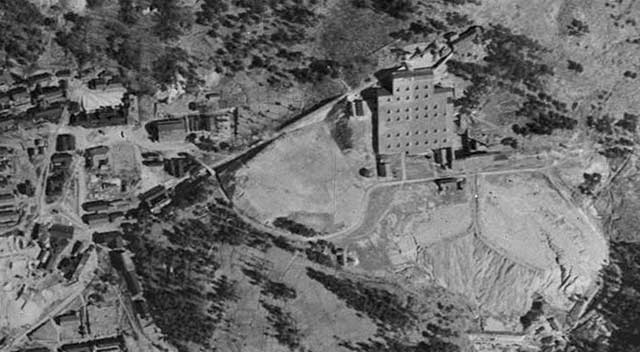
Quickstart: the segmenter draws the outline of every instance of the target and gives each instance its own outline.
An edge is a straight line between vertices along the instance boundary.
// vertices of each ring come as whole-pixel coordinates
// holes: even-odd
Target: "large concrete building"
[[[405,68],[396,71],[391,74],[391,80],[385,84],[379,89],[377,101],[378,105],[377,134],[376,148],[379,155],[390,155],[404,153],[410,155],[433,155],[438,162],[442,164],[450,163],[457,137],[454,119],[453,98],[453,89],[440,87],[435,85],[433,71],[429,69],[421,69],[409,70]]]

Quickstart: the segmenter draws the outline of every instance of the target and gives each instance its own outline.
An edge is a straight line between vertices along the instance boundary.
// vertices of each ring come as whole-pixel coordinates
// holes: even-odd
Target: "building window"
[[[419,111],[419,107],[415,107],[415,111]]]
[[[419,141],[415,141],[415,144],[416,146],[419,145]]]
[[[406,132],[406,134],[404,135],[409,136],[410,132]]]
[[[424,98],[428,98],[428,96],[430,95],[426,94],[425,93]]]
[[[409,100],[410,96],[406,96],[406,100]]]
[[[416,114],[415,117],[415,119],[419,119],[419,115]]]
[[[387,149],[390,149],[391,147],[390,143],[388,146],[387,144]]]
[[[419,133],[419,132],[417,129],[415,132],[415,135],[418,135]]]
[[[447,129],[445,128],[443,128],[443,132],[447,132]]]
[[[425,113],[424,117],[427,118],[429,117],[428,113]]]
[[[442,140],[442,143],[447,143],[447,139],[446,138]]]
[[[396,117],[396,121],[399,121],[400,119],[400,117]]]
[[[391,97],[387,98],[387,102],[391,102],[391,98],[389,98]]]
[[[400,135],[400,133],[396,133],[396,137],[399,137]]]
[[[401,90],[398,88],[396,88],[396,92],[399,92]]]
[[[396,112],[398,112],[399,114],[400,110],[399,107]]]
[[[419,99],[419,96],[417,95],[416,94],[415,99]]]
[[[438,115],[437,111],[436,114],[435,112],[433,116],[435,117],[439,116]]]
[[[434,129],[433,132],[436,133],[439,131],[436,129]]]
[[[390,122],[392,120],[389,118],[387,118],[387,122]]]
[[[391,138],[391,134],[387,134],[387,138]]]
[[[434,104],[433,109],[437,109],[437,107],[439,106],[435,105]]]
[[[424,143],[426,145],[430,144],[429,143],[428,140],[425,140]]]
[[[391,110],[388,110],[387,113],[390,114],[391,114]]]
[[[400,101],[400,97],[395,98],[398,100],[396,101]]]
[[[410,143],[406,143],[407,148],[409,145],[410,147]]]
[[[409,112],[409,110],[411,109],[407,108],[406,107],[405,112]]]
[[[426,104],[424,107],[425,110],[428,110],[428,106]]]
[[[406,118],[406,120],[409,120],[410,117],[407,115]]]
[[[411,89],[408,87],[407,86],[405,90],[408,91]]]
[[[425,130],[424,133],[427,134],[430,132],[427,130]]]

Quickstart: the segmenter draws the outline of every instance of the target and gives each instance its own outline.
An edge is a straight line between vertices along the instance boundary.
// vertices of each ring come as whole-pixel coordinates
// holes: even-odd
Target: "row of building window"
[[[421,131],[417,130],[412,134],[416,135],[419,135]],[[386,134],[387,138],[391,138],[393,134],[391,133]],[[404,135],[406,136],[410,136],[411,134],[411,132],[405,132]],[[424,134],[428,134],[430,130],[426,129],[424,130]],[[433,129],[432,132],[434,133],[438,133],[439,130],[437,129]],[[395,133],[396,138],[401,136],[401,133]],[[444,128],[440,131],[444,132],[447,132],[447,128]]]
[[[417,85],[412,87],[416,90],[420,89],[420,87],[421,86]],[[423,89],[428,89],[430,88],[429,85],[425,85],[424,84]],[[412,88],[409,86],[408,85],[405,89],[405,91],[408,91]],[[396,87],[395,91],[398,92],[400,91],[400,87]]]
[[[405,96],[405,100],[409,100],[411,97],[412,96],[409,95]],[[396,101],[400,101],[402,97],[401,96],[397,96],[396,99]],[[387,98],[387,102],[391,102],[393,98],[389,97]],[[421,96],[417,95],[415,97],[416,101],[418,99],[420,99],[420,97]],[[429,96],[428,94],[425,94],[423,99],[426,98],[430,97]]]
[[[403,119],[399,116],[396,116],[395,119],[395,121],[399,121]],[[394,119],[390,117],[389,116],[386,120],[386,122],[390,122]],[[406,115],[404,119],[405,120],[410,120],[411,117],[408,115]],[[438,117],[438,113],[437,112],[432,114],[432,117]],[[429,118],[429,114],[427,112],[425,115],[424,113],[424,118]],[[414,117],[415,119],[419,119],[420,117],[420,115],[415,115]]]
[[[417,106],[413,109],[416,111],[419,111],[421,107]],[[430,106],[426,105],[422,108],[424,108],[424,110],[428,110]],[[403,109],[397,108],[395,112],[399,113]],[[406,112],[408,112],[412,109],[408,108],[405,108],[404,111]],[[432,107],[434,110],[438,108],[438,105],[433,105],[433,107]],[[387,111],[388,114],[391,114],[393,110],[389,109]]]
[[[413,145],[418,146],[421,144],[421,142],[420,141],[416,141],[412,143],[411,142],[407,142],[405,143],[405,147],[410,147],[413,143]],[[424,140],[422,143],[422,144],[427,145],[431,144],[430,143],[428,140]],[[399,149],[402,145],[402,143],[398,143],[394,146]],[[447,139],[444,139],[440,142],[443,144],[447,143]],[[388,144],[387,147],[387,149],[392,149],[392,144]],[[434,140],[432,144],[436,145],[438,144],[438,140]]]

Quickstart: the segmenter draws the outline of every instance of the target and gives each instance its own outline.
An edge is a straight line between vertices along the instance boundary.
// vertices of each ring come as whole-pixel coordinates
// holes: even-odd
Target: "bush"
[[[279,217],[274,220],[273,224],[274,226],[305,237],[314,237],[320,234],[315,230],[297,222],[288,218],[284,217]]]
[[[568,64],[568,69],[576,72],[579,73],[583,72],[583,66],[579,63],[571,60],[567,60]]]

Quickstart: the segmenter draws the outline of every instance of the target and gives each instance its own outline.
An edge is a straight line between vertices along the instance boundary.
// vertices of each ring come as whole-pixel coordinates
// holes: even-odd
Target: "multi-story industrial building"
[[[456,144],[456,128],[454,120],[453,97],[453,88],[443,88],[435,85],[432,69],[421,69],[409,70],[405,68],[392,73],[390,82],[379,89],[378,96],[377,140],[375,144],[379,155],[407,154],[412,155],[433,155],[437,162],[449,165],[453,157],[453,149]]]

